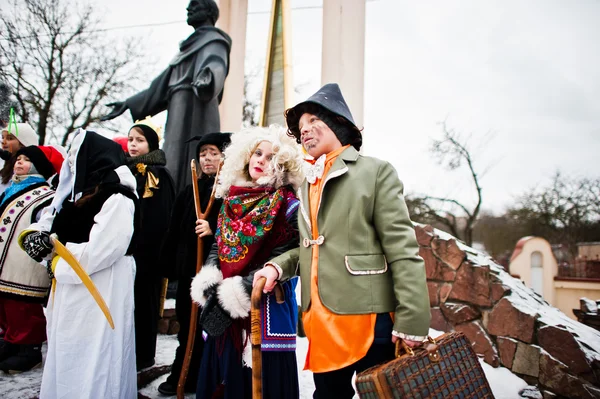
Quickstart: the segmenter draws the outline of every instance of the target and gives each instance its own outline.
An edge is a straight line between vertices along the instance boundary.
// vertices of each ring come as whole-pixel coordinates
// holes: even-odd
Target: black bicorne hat
[[[343,96],[338,84],[334,83],[328,83],[305,101],[300,103],[293,107],[285,111],[285,117],[287,122],[288,128],[292,134],[298,138],[300,135],[298,124],[301,117],[306,111],[307,108],[310,108],[310,104],[315,104],[336,115],[344,118],[349,122],[356,127],[355,123],[349,108]]]

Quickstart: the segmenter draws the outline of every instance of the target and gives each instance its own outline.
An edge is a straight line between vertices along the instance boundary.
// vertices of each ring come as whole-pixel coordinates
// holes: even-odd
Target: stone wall
[[[425,259],[432,318],[432,328],[442,331],[461,331],[470,339],[476,352],[492,367],[504,366],[531,384],[537,385],[545,398],[565,397],[570,398],[600,398],[600,332],[574,321],[549,304],[519,280],[512,277],[489,257],[456,241],[452,236],[434,229],[430,226],[415,225],[421,256]]]

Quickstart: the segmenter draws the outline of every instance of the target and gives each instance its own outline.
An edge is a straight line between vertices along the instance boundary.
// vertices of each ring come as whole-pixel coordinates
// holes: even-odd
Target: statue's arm
[[[153,116],[167,109],[168,103],[169,77],[170,79],[171,68],[169,67],[153,80],[148,89],[142,91],[128,98],[125,102],[126,105],[130,110],[133,120],[143,119],[148,115]]]
[[[213,41],[202,48],[199,52],[196,58],[196,64],[194,70],[194,91],[197,96],[205,101],[209,101],[219,95],[223,89],[228,70],[229,49],[222,41]]]
[[[168,68],[152,81],[149,88],[138,93],[123,101],[113,102],[105,105],[113,108],[111,112],[101,118],[102,121],[110,120],[122,114],[129,109],[133,120],[143,119],[148,115],[153,116],[166,109],[168,102],[168,86],[171,68]]]

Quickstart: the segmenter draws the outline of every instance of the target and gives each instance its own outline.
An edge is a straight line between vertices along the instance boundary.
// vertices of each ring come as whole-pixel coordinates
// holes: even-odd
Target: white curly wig
[[[224,151],[225,160],[220,172],[218,184],[216,190],[216,196],[222,198],[226,196],[231,186],[239,186],[250,187],[255,185],[262,186],[270,186],[277,188],[287,185],[292,185],[296,190],[304,179],[303,168],[303,159],[301,148],[292,137],[288,136],[284,127],[277,125],[271,125],[267,127],[254,127],[232,134],[231,143]],[[273,156],[269,165],[269,173],[253,183],[248,172],[249,161],[257,146],[263,141],[267,141],[273,144]]]

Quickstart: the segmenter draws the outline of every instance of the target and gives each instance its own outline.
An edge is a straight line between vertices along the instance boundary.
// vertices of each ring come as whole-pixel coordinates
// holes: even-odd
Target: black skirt
[[[204,349],[201,365],[199,372],[196,399],[252,399],[252,384],[251,369],[242,365],[241,354],[236,350],[231,339],[220,340],[218,346],[216,338],[208,337]],[[285,351],[277,352],[271,351],[262,353],[263,385],[263,399],[299,399],[298,371],[295,351]]]

